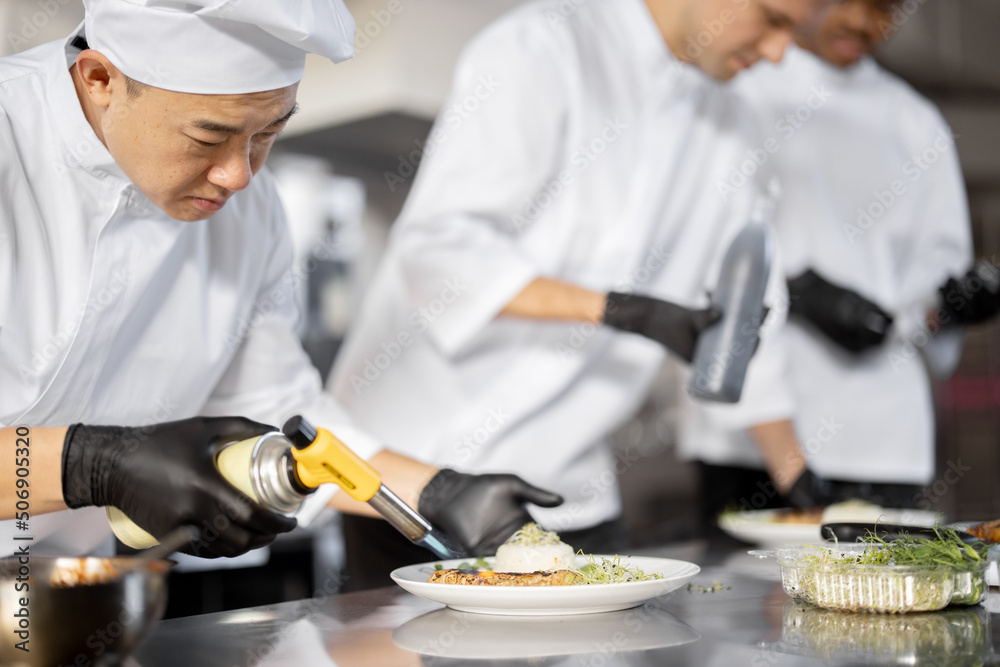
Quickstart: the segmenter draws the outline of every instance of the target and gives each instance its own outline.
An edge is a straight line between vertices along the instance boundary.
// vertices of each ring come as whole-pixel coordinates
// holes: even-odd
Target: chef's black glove
[[[891,316],[875,304],[853,291],[829,282],[810,269],[798,277],[788,281],[790,300],[790,313],[804,318],[816,326],[834,342],[851,352],[860,353],[879,345],[885,340],[893,320]]]
[[[939,290],[942,303],[941,307],[945,314],[941,319],[944,324],[961,326],[981,323],[990,319],[1000,313],[1000,270],[985,261],[981,260],[963,276],[957,279],[951,277]]]
[[[215,467],[214,456],[217,445],[249,438],[274,430],[268,426],[241,418],[197,418],[136,428],[76,424],[69,428],[65,439],[62,462],[63,496],[68,507],[115,506],[154,537],[161,538],[179,525],[190,524],[201,530],[201,538],[184,550],[201,557],[235,556],[271,543],[278,533],[290,531],[296,526],[296,521],[262,508],[227,482]]]
[[[524,507],[526,502],[543,507],[554,507],[562,504],[563,499],[560,495],[540,489],[511,474],[468,475],[449,469],[441,469],[424,488],[418,500],[418,512],[452,537],[473,556],[491,555],[515,532],[533,519]]]
[[[829,484],[825,479],[818,477],[807,468],[799,477],[789,490],[783,494],[783,499],[789,506],[799,508],[808,508],[828,505],[831,501]]]
[[[608,297],[602,323],[618,329],[639,334],[658,342],[688,362],[692,361],[697,340],[702,331],[720,319],[722,313],[713,307],[705,309],[691,309],[665,301],[641,295],[610,292]]]

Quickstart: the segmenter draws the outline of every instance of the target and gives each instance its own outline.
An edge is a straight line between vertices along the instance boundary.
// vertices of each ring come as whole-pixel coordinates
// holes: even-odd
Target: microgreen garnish
[[[587,555],[588,563],[578,569],[571,570],[582,578],[577,583],[586,585],[593,584],[622,583],[663,579],[662,575],[658,573],[647,574],[641,569],[634,566],[630,567],[621,563],[621,557],[615,555],[612,559],[601,557],[598,563],[593,555]]]
[[[537,524],[533,522],[529,522],[516,531],[506,542],[506,544],[511,544],[531,546],[558,545],[563,543],[555,531],[546,531]]]

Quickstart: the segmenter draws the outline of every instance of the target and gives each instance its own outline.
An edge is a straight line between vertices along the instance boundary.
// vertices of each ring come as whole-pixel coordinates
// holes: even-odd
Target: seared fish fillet
[[[984,542],[1000,543],[1000,520],[996,520],[975,525],[968,528],[968,532],[974,535]]]
[[[579,576],[568,570],[560,570],[548,572],[518,573],[508,573],[487,571],[477,572],[454,569],[442,569],[434,572],[427,582],[463,585],[486,586],[554,586],[571,585],[577,582]]]

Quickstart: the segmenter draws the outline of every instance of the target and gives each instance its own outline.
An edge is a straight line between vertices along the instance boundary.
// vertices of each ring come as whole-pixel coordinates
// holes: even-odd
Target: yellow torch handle
[[[316,428],[317,436],[311,445],[303,449],[292,449],[292,454],[296,462],[296,472],[301,482],[307,487],[314,488],[324,483],[335,483],[345,490],[353,499],[366,503],[374,496],[381,486],[381,476],[374,468],[328,431],[321,428]]]

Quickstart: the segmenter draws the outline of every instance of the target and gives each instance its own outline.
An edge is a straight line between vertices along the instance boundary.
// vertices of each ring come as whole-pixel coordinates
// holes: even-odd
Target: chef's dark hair
[[[137,98],[147,86],[146,84],[135,80],[122,73],[122,75],[125,81],[127,99],[131,101]]]
[[[126,95],[128,100],[134,100],[141,94],[146,87],[146,85],[129,77],[122,72],[126,86]],[[85,37],[81,35],[76,35],[71,43],[72,46],[82,51],[90,48],[88,43]]]

